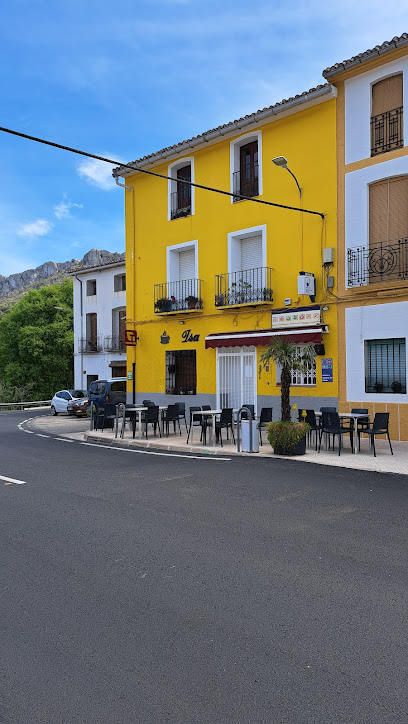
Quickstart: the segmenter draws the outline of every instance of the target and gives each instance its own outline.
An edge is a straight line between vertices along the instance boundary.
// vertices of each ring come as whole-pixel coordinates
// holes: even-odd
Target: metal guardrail
[[[0,412],[4,408],[12,408],[23,409],[26,407],[40,406],[51,405],[51,400],[46,400],[44,401],[19,402],[0,403]]]

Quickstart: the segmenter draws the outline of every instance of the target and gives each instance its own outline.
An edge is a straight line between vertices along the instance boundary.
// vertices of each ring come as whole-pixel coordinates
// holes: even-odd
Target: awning
[[[240,346],[265,346],[271,343],[272,339],[277,336],[284,337],[297,344],[304,344],[309,343],[318,344],[322,342],[322,327],[304,327],[304,328],[256,330],[241,332],[228,332],[208,335],[205,339],[205,348],[229,347]]]

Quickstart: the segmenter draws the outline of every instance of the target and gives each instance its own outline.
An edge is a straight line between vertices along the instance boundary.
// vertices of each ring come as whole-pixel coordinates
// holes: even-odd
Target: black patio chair
[[[337,408],[335,407],[328,407],[322,406],[324,407],[320,407],[320,412],[330,412],[335,413],[337,412]]]
[[[146,440],[148,437],[148,425],[152,424],[154,428],[154,433],[156,436],[156,430],[158,427],[159,435],[161,438],[161,433],[159,419],[159,406],[152,405],[154,406],[148,406],[148,409],[144,413],[142,421],[142,425],[144,425],[145,429]],[[133,430],[133,437],[135,437],[135,427]]]
[[[222,429],[227,429],[227,440],[229,439],[228,434],[228,430],[231,429],[233,440],[235,445],[235,439],[233,427],[233,408],[223,408],[221,412],[220,419],[215,421],[215,425],[216,441],[220,440],[222,446],[223,446],[222,435]]]
[[[104,408],[97,408],[96,413],[96,420],[94,429],[98,430],[111,429],[113,430],[116,422],[116,405],[111,403],[105,403]]]
[[[368,435],[370,438],[370,444],[373,450],[374,456],[376,456],[375,441],[375,435],[385,435],[387,436],[392,456],[393,452],[389,434],[389,413],[380,412],[382,413],[375,413],[374,420],[372,424],[367,428],[361,431],[357,428],[358,441],[360,451],[360,436],[361,432]]]
[[[176,405],[178,416],[179,421],[183,419],[187,430],[186,412],[185,405],[185,403],[183,402],[179,402],[174,404],[176,404]]]
[[[252,418],[254,421],[255,417],[255,414],[254,409],[255,411],[255,406],[252,404],[245,404],[244,402],[243,407],[244,407],[248,408],[252,414]],[[249,419],[249,417],[246,411],[242,411],[241,415],[241,419],[245,419],[243,420]]]
[[[197,427],[199,426],[202,427],[202,420],[198,418],[193,418],[191,413],[201,411],[201,406],[190,406],[189,411],[189,428],[187,438],[187,443],[188,443],[191,431],[192,426]],[[200,440],[201,438],[202,440],[202,434],[201,436]]]
[[[342,439],[342,435],[347,434],[350,436],[350,441],[352,450],[354,453],[353,433],[353,429],[348,426],[346,427],[341,425],[339,416],[337,412],[330,412],[322,411],[322,423],[319,432],[319,442],[318,451],[320,454],[321,445],[321,441],[323,433],[333,435],[333,451],[334,449],[334,439],[337,434],[339,438],[339,457],[341,453]]]
[[[265,407],[261,409],[261,411],[258,426],[259,432],[259,436],[260,444],[263,445],[262,438],[262,428],[266,428],[266,427],[272,420],[273,407]]]
[[[317,451],[318,438],[318,434],[320,430],[320,426],[316,418],[315,411],[311,409],[299,409],[298,413],[298,417],[299,421],[305,422],[310,426],[310,430],[308,433],[308,442],[311,443],[312,435],[313,431],[315,434],[315,450]],[[303,416],[303,411],[306,411],[306,416]]]
[[[366,414],[368,417],[362,417],[357,420],[357,431],[363,432],[370,427],[370,421],[368,413],[368,408],[352,408],[351,411],[352,414]]]
[[[167,406],[167,410],[163,410],[163,419],[162,417],[163,425],[163,433],[165,428],[167,438],[169,435],[169,424],[173,422],[174,434],[176,434],[176,423],[179,427],[180,436],[181,435],[181,431],[179,419],[178,415],[177,404]]]
[[[154,406],[155,406],[155,403],[151,400],[143,400],[143,406],[147,407]]]

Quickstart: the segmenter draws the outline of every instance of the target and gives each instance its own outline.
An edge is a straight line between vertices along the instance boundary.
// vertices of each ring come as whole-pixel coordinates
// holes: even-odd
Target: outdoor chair
[[[146,440],[148,437],[148,425],[152,424],[154,428],[154,432],[155,436],[157,427],[159,431],[159,435],[161,438],[161,433],[159,419],[159,406],[152,406],[148,406],[148,408],[145,412],[141,424],[145,426],[145,430]],[[135,435],[135,427],[133,430],[133,438]]]
[[[310,409],[305,410],[307,416],[303,416],[302,414],[304,410],[299,408],[298,414],[298,418],[300,422],[306,422],[310,426],[310,430],[308,433],[308,442],[311,443],[312,435],[313,431],[315,434],[315,450],[317,451],[318,438],[318,434],[320,430],[320,427],[318,423],[316,418],[315,411]]]
[[[272,420],[273,407],[265,407],[261,409],[261,411],[258,426],[259,432],[259,436],[260,444],[263,445],[262,438],[262,428],[266,428],[266,427]]]
[[[179,421],[183,419],[187,430],[186,414],[185,403],[183,402],[178,402],[180,403],[175,403],[176,405],[178,417]]]
[[[233,440],[235,445],[235,439],[233,427],[233,408],[223,408],[221,412],[220,419],[215,421],[215,425],[216,441],[220,440],[222,446],[223,446],[222,435],[222,430],[223,428],[227,430],[227,440],[229,439],[228,434],[228,430],[231,429],[232,435]]]
[[[177,404],[173,404],[168,406],[164,412],[162,420],[163,420],[163,433],[166,428],[166,436],[169,437],[169,424],[173,422],[174,434],[176,434],[176,422],[179,427],[180,436],[181,435],[181,431],[179,419],[178,414]]]
[[[357,421],[357,430],[363,433],[366,429],[370,428],[370,421],[368,413],[368,408],[352,408],[351,411],[352,414],[363,414],[363,413],[367,415],[367,417],[363,418],[359,418]]]
[[[249,409],[251,411],[253,421],[255,418],[255,414],[254,409],[255,411],[255,406],[252,404],[246,404],[244,403],[243,407],[245,407]],[[244,420],[248,419],[248,414],[245,412],[247,411],[242,411],[241,415],[241,419],[245,419]]]
[[[337,408],[335,407],[328,407],[322,406],[324,407],[320,407],[320,412],[330,412],[335,413],[337,412]]]
[[[149,400],[143,400],[143,406],[147,407],[152,406],[156,405],[155,404],[153,401]]]
[[[375,435],[385,435],[387,436],[392,456],[393,452],[389,434],[389,413],[380,412],[382,413],[375,413],[374,421],[370,426],[361,431],[357,427],[358,442],[360,451],[360,435],[362,431],[370,437],[370,444],[373,450],[374,456],[376,456],[375,441]]]
[[[198,412],[202,410],[201,406],[191,406],[189,409],[189,429],[187,439],[187,444],[189,439],[191,431],[192,426],[197,427],[199,427],[198,426],[202,428],[202,420],[198,418],[193,418],[192,415],[193,412]],[[202,431],[201,434],[200,440],[202,440]]]
[[[334,449],[334,439],[337,434],[339,438],[339,457],[341,453],[342,439],[342,435],[347,434],[350,436],[350,441],[352,450],[354,453],[353,434],[353,428],[342,426],[340,422],[340,418],[337,412],[330,412],[322,411],[322,423],[319,432],[319,441],[318,452],[320,453],[322,437],[324,433],[329,435],[333,435],[333,451]],[[329,439],[329,449],[330,447],[330,437]]]
[[[213,427],[212,426],[212,420],[211,416],[203,416],[201,422],[202,428],[202,432],[201,437],[203,440],[204,444],[206,444],[206,436],[207,428]],[[211,405],[202,405],[202,411],[211,410]]]
[[[116,420],[116,405],[110,403],[106,403],[104,408],[97,408],[96,413],[96,420],[94,429],[98,430],[99,429],[103,431],[105,428],[114,429],[115,424]]]

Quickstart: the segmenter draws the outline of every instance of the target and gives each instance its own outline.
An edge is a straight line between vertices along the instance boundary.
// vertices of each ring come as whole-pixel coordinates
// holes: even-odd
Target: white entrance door
[[[245,347],[217,348],[217,404],[218,408],[229,408],[238,409],[246,404],[251,404],[255,406],[255,415],[257,411],[256,362],[256,347]]]

